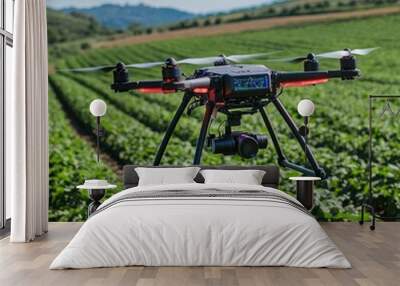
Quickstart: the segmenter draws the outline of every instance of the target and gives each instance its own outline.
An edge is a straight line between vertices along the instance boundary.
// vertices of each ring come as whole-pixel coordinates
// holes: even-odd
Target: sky
[[[264,4],[272,1],[270,0],[47,0],[47,6],[58,9],[68,7],[87,7],[98,6],[105,3],[116,4],[137,4],[142,3],[150,6],[163,7],[170,7],[194,13],[207,13],[224,11],[228,11],[234,9]]]

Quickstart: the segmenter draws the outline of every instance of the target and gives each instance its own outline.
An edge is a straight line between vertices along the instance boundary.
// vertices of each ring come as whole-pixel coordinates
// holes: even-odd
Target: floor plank
[[[381,222],[377,225],[377,229],[373,232],[368,229],[368,225],[360,226],[355,223],[322,223],[323,227],[330,237],[344,253],[352,264],[353,269],[315,269],[276,267],[134,267],[76,270],[62,270],[52,271],[48,270],[50,263],[80,228],[81,223],[50,223],[49,233],[29,244],[10,244],[8,238],[0,240],[0,285],[4,286],[35,285],[67,286],[78,285],[125,285],[148,286],[179,286],[183,285],[204,286],[228,285],[232,286],[301,285],[308,286],[321,285],[388,286],[400,284],[398,277],[400,270],[400,223]]]

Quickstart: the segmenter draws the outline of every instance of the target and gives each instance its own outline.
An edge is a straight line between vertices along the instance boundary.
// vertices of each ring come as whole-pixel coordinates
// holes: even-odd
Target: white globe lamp
[[[107,106],[105,102],[103,100],[99,99],[95,99],[90,103],[90,107],[89,108],[92,115],[96,117],[101,117],[105,115],[107,110]]]
[[[297,109],[299,114],[304,117],[308,117],[312,115],[314,112],[315,108],[314,104],[311,100],[307,99],[302,99],[298,104]]]
[[[302,136],[303,136],[304,140],[304,151],[306,159],[306,163],[307,161],[307,146],[308,142],[307,140],[307,136],[309,132],[308,125],[309,121],[309,117],[314,113],[315,109],[314,103],[311,100],[307,99],[303,99],[298,103],[297,110],[300,115],[304,118],[304,125],[300,127],[299,131]]]

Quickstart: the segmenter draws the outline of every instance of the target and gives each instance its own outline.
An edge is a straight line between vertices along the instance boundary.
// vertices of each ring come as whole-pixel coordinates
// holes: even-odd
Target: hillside
[[[84,38],[91,37],[98,35],[105,35],[110,34],[110,30],[104,27],[100,24],[92,17],[83,14],[75,13],[68,14],[48,8],[47,11],[48,35],[48,43],[50,44],[66,42]]]
[[[137,5],[124,5],[124,6],[109,4],[99,6],[88,8],[69,8],[63,9],[64,12],[69,13],[76,13],[76,12],[92,16],[103,25],[109,28],[118,29],[125,29],[134,24],[139,24],[147,27],[164,25],[192,18],[196,15],[171,8],[157,8],[141,4]]]
[[[241,21],[249,19],[256,19],[268,17],[280,16],[297,15],[312,14],[345,11],[361,9],[373,8],[381,6],[395,5],[400,2],[396,0],[357,0],[359,1],[349,0],[290,0],[288,1],[277,1],[271,4],[262,5],[258,7],[251,7],[247,9],[243,9],[224,14],[221,15],[221,21],[230,22]]]
[[[175,23],[168,28],[171,30],[175,30],[203,26],[211,26],[237,22],[243,22],[260,19],[265,19],[292,16],[321,14],[337,12],[354,11],[392,6],[399,6],[400,0],[331,0],[290,0],[286,1],[275,1],[262,5],[245,8],[228,12],[202,16],[196,18]]]
[[[215,25],[204,27],[195,27],[170,31],[160,32],[154,32],[151,34],[146,34],[131,36],[124,35],[114,36],[110,39],[93,43],[93,47],[113,47],[171,39],[182,38],[190,38],[202,36],[233,34],[240,32],[262,30],[280,26],[292,26],[305,25],[309,23],[332,22],[358,18],[373,17],[380,16],[382,17],[387,15],[400,13],[400,5],[388,7],[350,11],[328,13],[307,15],[285,16],[262,19],[258,19],[239,22],[226,23],[219,25]]]

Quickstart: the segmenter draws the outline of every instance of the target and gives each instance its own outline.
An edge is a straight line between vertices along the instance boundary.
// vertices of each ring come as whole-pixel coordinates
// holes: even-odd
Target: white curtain
[[[47,33],[46,10],[46,0],[17,0],[15,8],[14,57],[15,61],[14,70],[14,93],[12,98],[6,98],[6,164],[7,168],[6,179],[6,187],[11,189],[11,233],[10,242],[28,242],[48,231],[48,224],[48,117],[47,102],[48,86]]]

